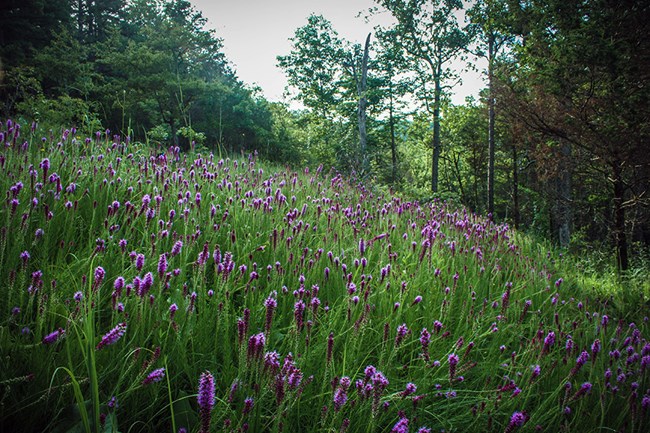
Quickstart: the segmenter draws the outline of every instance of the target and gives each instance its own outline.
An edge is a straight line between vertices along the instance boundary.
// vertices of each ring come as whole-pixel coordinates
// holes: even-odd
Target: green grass
[[[0,209],[0,302],[1,396],[0,430],[73,432],[82,431],[154,432],[200,431],[199,376],[209,370],[216,382],[215,406],[211,409],[211,431],[328,432],[389,432],[404,416],[412,432],[424,426],[432,431],[558,431],[647,430],[648,424],[650,348],[643,293],[626,294],[612,288],[600,289],[597,281],[555,251],[507,228],[437,202],[425,205],[370,191],[352,181],[322,169],[295,171],[265,164],[253,158],[219,160],[214,155],[156,151],[138,143],[125,143],[102,134],[92,136],[27,133],[27,146],[5,123],[0,158],[0,186],[7,196]],[[121,322],[127,330],[111,344],[97,344]],[[510,423],[514,412],[525,413],[523,427]],[[269,327],[266,299],[276,300]],[[584,350],[590,358],[578,368],[575,361]],[[578,390],[588,381],[592,389],[583,395]],[[183,242],[179,253],[171,254],[177,241]],[[46,177],[42,161],[47,157],[50,166]],[[420,338],[429,332],[426,349]],[[159,269],[162,255],[168,268]],[[51,332],[66,331],[56,339]]]

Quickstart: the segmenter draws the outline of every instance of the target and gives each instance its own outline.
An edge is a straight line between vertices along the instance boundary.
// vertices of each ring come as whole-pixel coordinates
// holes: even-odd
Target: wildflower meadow
[[[427,432],[610,431],[643,432],[650,430],[650,344],[644,308],[620,309],[569,277],[571,264],[556,252],[533,242],[506,226],[441,201],[418,204],[321,167],[295,169],[268,165],[253,155],[225,156],[202,149],[189,152],[134,142],[106,131],[89,134],[72,129],[50,130],[6,120],[0,127],[0,290],[0,431],[97,432]]]

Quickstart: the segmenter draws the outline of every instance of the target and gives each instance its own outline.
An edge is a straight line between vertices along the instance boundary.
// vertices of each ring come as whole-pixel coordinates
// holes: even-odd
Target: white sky
[[[276,56],[289,54],[291,47],[289,39],[293,36],[296,29],[305,25],[308,17],[311,13],[320,14],[330,21],[340,37],[352,42],[362,43],[376,24],[387,25],[391,19],[389,14],[371,17],[372,21],[366,24],[363,18],[357,18],[358,13],[376,5],[372,0],[190,0],[209,22],[208,27],[216,30],[216,35],[224,39],[224,51],[227,57],[234,65],[238,77],[247,84],[256,84],[261,88],[266,98],[273,101],[282,100],[287,81],[283,71],[277,67]],[[477,96],[479,91],[484,85],[478,72],[462,74],[463,84],[453,88],[452,102],[462,104],[467,95]]]

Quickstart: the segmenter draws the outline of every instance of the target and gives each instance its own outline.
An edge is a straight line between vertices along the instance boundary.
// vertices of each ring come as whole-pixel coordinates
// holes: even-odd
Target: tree
[[[378,42],[377,50],[373,63],[371,80],[375,83],[371,87],[375,94],[377,113],[388,113],[388,121],[391,161],[391,184],[396,185],[398,181],[398,167],[396,133],[396,124],[399,120],[399,114],[405,107],[404,96],[407,94],[412,81],[407,77],[409,65],[402,49],[395,41],[394,29],[378,30],[376,34]]]
[[[494,214],[495,148],[495,124],[496,120],[494,86],[494,77],[495,63],[504,45],[511,41],[512,37],[504,31],[504,22],[507,18],[507,6],[503,0],[476,0],[467,13],[475,29],[476,40],[478,44],[476,54],[487,59],[488,64],[487,69],[488,85],[487,89],[488,121],[488,157],[487,180],[487,214]]]
[[[629,268],[628,213],[632,210],[640,217],[639,224],[643,226],[648,220],[647,205],[649,156],[647,150],[650,131],[650,44],[646,36],[650,30],[650,6],[645,2],[632,0],[623,2],[605,0],[540,2],[532,0],[520,6],[529,17],[514,24],[525,32],[517,49],[516,63],[505,65],[498,81],[504,108],[510,117],[543,136],[562,161],[574,161],[579,155],[591,166],[591,174],[599,173],[598,182],[602,187],[593,194],[603,195],[602,184],[609,184],[611,211],[609,220],[618,270],[623,271]]]
[[[457,77],[448,65],[465,50],[470,40],[468,33],[460,27],[456,15],[462,8],[462,2],[458,0],[376,0],[376,3],[390,11],[396,20],[394,31],[396,41],[407,54],[416,61],[418,78],[421,85],[417,93],[424,104],[433,116],[433,126],[434,130],[432,148],[431,192],[438,193],[439,163],[441,151],[440,128],[440,118],[442,98],[445,90],[444,84]],[[433,96],[428,87],[429,81],[433,81]]]
[[[369,33],[366,39],[364,46],[363,54],[359,62],[353,58],[351,63],[352,71],[356,85],[358,97],[358,122],[360,150],[362,161],[361,167],[364,174],[369,173],[369,163],[367,151],[366,111],[367,102],[367,98],[366,94],[367,90],[368,63],[369,55],[369,50],[371,34]],[[359,57],[357,53],[355,57]]]
[[[293,46],[290,54],[277,57],[279,67],[283,69],[288,79],[288,84],[298,90],[296,98],[302,102],[306,107],[318,113],[324,119],[331,119],[335,112],[341,97],[340,83],[342,74],[342,67],[346,57],[343,43],[329,21],[322,16],[313,14],[308,17],[306,25],[297,29],[293,38],[290,38]]]

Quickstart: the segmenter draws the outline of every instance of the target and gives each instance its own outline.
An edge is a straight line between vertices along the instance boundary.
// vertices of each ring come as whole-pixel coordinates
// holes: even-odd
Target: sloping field
[[[0,396],[0,431],[94,431],[146,432],[179,431],[269,432],[608,431],[644,432],[650,427],[650,352],[647,317],[619,317],[563,276],[561,258],[518,243],[510,228],[437,202],[425,205],[377,194],[322,168],[296,171],[269,167],[250,156],[234,159],[125,142],[107,132],[87,137],[73,130],[46,132],[5,121],[0,130],[0,187],[5,196],[0,211]]]

